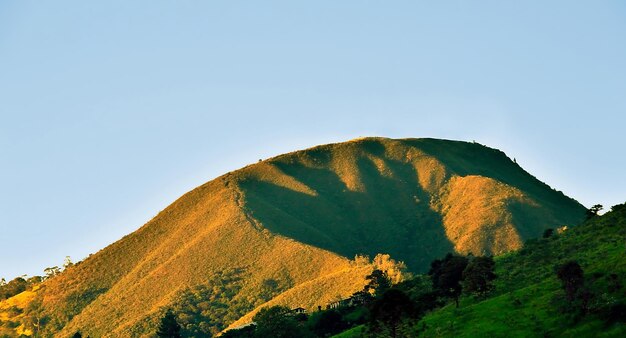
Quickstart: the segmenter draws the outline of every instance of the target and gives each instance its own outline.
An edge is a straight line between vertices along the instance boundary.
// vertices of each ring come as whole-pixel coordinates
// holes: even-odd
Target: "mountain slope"
[[[626,324],[622,316],[626,297],[626,252],[624,246],[626,235],[626,203],[613,207],[611,212],[591,220],[582,225],[547,239],[529,241],[522,250],[496,258],[497,275],[495,295],[481,302],[466,297],[461,308],[456,310],[452,305],[427,315],[419,325],[424,337],[475,337],[479,336],[502,337],[552,337],[556,336],[575,337],[623,337],[626,332]],[[582,314],[572,309],[577,306],[566,303],[562,286],[555,273],[555,267],[573,259],[581,265],[586,277],[585,287],[592,292],[588,313]],[[606,321],[612,312],[615,322]],[[616,310],[621,303],[622,310]]]
[[[402,328],[415,336],[425,337],[626,337],[626,253],[624,242],[626,235],[626,203],[612,207],[610,212],[598,217],[593,217],[576,227],[554,233],[547,238],[533,239],[526,242],[522,250],[495,257],[496,280],[495,289],[485,298],[463,294],[458,309],[452,300],[445,306],[427,313],[419,321]],[[584,282],[578,286],[584,291],[578,292],[573,301],[568,300],[562,282],[557,275],[557,267],[572,261],[578,262],[583,270]],[[364,324],[337,334],[334,338],[352,338],[361,337],[363,332],[368,329]],[[417,282],[399,286],[409,294],[423,294],[423,284]],[[430,278],[422,276],[429,284]]]
[[[311,290],[311,280],[323,280],[353,267],[348,258],[361,254],[386,253],[405,262],[412,271],[424,271],[431,260],[453,250],[465,253],[501,253],[520,248],[522,240],[540,235],[544,228],[578,224],[585,210],[581,205],[537,180],[499,151],[474,143],[428,139],[395,140],[379,138],[366,138],[343,143],[326,145],[279,156],[222,176],[187,193],[138,230],[44,283],[37,293],[42,302],[41,311],[47,316],[46,333],[58,332],[62,338],[80,330],[93,336],[140,336],[152,333],[165,307],[175,306],[182,297],[202,288],[215,298],[193,311],[212,320],[205,329],[215,333],[258,306],[285,292],[281,299],[304,301],[295,294],[300,290],[317,298],[307,300],[309,306],[337,296],[345,297],[363,285],[363,273],[356,273],[340,285],[325,283],[321,290]]]
[[[248,167],[240,183],[249,213],[270,231],[350,257],[358,253],[374,254],[384,252],[404,261],[414,270],[424,271],[432,259],[453,250],[465,253],[500,253],[519,248],[524,239],[540,235],[544,228],[579,222],[584,210],[578,203],[551,189],[524,171],[502,152],[472,143],[426,139],[395,140],[383,139],[362,139],[341,144],[326,145],[277,157],[257,166]]]

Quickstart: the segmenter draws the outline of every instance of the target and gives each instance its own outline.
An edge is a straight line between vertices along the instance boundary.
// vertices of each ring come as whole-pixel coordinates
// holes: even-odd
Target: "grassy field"
[[[495,296],[479,302],[471,298],[464,299],[459,310],[451,305],[427,315],[419,324],[425,337],[474,337],[479,336],[502,337],[542,337],[546,336],[583,337],[623,337],[626,333],[626,326],[622,324],[606,325],[602,317],[602,309],[610,304],[626,301],[626,284],[622,289],[611,292],[608,284],[612,283],[611,273],[623,284],[626,279],[626,250],[624,243],[626,236],[626,206],[622,205],[620,209],[552,238],[532,241],[521,251],[505,255],[497,259],[497,286]],[[564,310],[567,306],[563,299],[564,292],[555,274],[555,266],[573,259],[581,264],[589,285],[595,296],[592,306],[597,309],[580,318]]]
[[[333,336],[333,338],[344,338],[361,337],[364,331],[364,325],[360,325],[355,327],[341,333],[337,335]]]

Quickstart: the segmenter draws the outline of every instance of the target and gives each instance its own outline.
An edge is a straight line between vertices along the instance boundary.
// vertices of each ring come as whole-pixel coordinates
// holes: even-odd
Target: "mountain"
[[[476,143],[430,139],[409,139],[363,138],[343,143],[324,145],[271,158],[219,177],[185,194],[139,229],[45,282],[38,288],[28,311],[46,319],[40,333],[57,333],[62,338],[80,330],[93,336],[140,336],[153,334],[158,319],[168,306],[179,310],[184,329],[215,333],[266,302],[275,302],[312,309],[363,288],[365,276],[375,267],[401,268],[403,261],[413,272],[424,272],[432,260],[452,251],[476,254],[500,254],[521,248],[524,240],[539,236],[547,228],[578,224],[586,211],[583,206],[533,177],[502,152]],[[372,262],[359,258],[351,260],[356,255],[374,256],[379,253],[390,254]]]

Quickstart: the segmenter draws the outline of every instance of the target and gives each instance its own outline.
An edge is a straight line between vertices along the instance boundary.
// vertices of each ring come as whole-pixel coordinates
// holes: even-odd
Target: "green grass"
[[[334,336],[331,338],[354,338],[361,337],[363,333],[365,328],[364,325],[359,325]]]
[[[568,311],[564,311],[567,307],[559,281],[555,278],[554,267],[568,260],[577,260],[583,268],[590,287],[596,296],[593,306],[600,308],[607,302],[626,301],[626,255],[624,245],[626,234],[626,206],[622,205],[613,212],[570,230],[553,238],[530,242],[523,250],[500,257],[496,260],[498,278],[496,293],[490,298],[481,302],[468,297],[462,300],[461,307],[457,309],[450,305],[429,314],[418,324],[424,337],[542,337],[546,336],[587,337],[597,336],[622,337],[626,335],[625,324],[606,325],[597,310],[579,319]],[[624,286],[621,290],[610,292],[607,287],[609,274],[616,274]]]

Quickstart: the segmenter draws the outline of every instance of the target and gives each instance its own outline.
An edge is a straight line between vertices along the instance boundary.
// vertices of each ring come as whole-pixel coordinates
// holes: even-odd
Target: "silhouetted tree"
[[[550,228],[546,229],[543,233],[543,238],[548,238],[552,237],[554,233],[554,229]]]
[[[366,280],[369,280],[368,284],[364,287],[364,291],[369,292],[375,296],[381,296],[385,291],[391,287],[391,282],[385,271],[377,269],[372,271],[370,275],[366,276]]]
[[[435,290],[433,290],[431,277],[424,275],[416,275],[416,276],[400,283],[396,287],[406,293],[413,302],[415,303],[417,316],[421,316],[427,312],[432,310],[442,305],[439,299],[439,293]]]
[[[174,314],[169,308],[165,314],[162,318],[159,326],[157,332],[157,337],[179,338],[181,337],[180,330],[181,332],[181,327],[178,323]]]
[[[428,274],[431,276],[433,284],[433,288],[438,291],[441,295],[448,297],[453,298],[457,308],[459,305],[459,300],[462,290],[461,282],[463,278],[463,272],[468,264],[468,260],[466,257],[449,254],[442,260],[436,260],[431,263],[431,268]]]
[[[265,337],[286,338],[301,338],[313,336],[312,334],[297,322],[292,316],[289,308],[281,306],[274,306],[267,308],[263,308],[253,317],[253,321],[256,323],[256,327],[254,337],[265,338]]]
[[[352,300],[352,304],[357,306],[362,305],[368,305],[374,298],[371,293],[365,290],[361,290],[356,292],[351,295],[350,299]]]
[[[316,335],[320,337],[329,337],[335,334],[339,333],[348,328],[348,326],[343,320],[342,315],[338,311],[334,310],[330,310],[319,313],[318,318],[311,317],[313,321],[311,328]]]
[[[600,204],[595,204],[597,205],[593,205],[590,209],[588,209],[586,213],[587,219],[590,219],[596,217],[594,216],[598,216],[599,210],[600,212],[603,208],[604,207]]]
[[[415,299],[417,315],[422,316],[428,312],[434,310],[434,309],[443,305],[440,301],[437,292],[431,291],[432,292],[427,292],[420,295]]]
[[[626,323],[626,303],[622,302],[618,302],[610,305],[601,313],[602,318],[605,320],[607,324],[613,324],[619,322]]]
[[[463,281],[462,285],[465,292],[475,294],[480,297],[483,297],[494,288],[493,282],[496,278],[495,269],[495,263],[492,257],[474,257],[468,264],[463,273]]]
[[[382,296],[373,303],[371,311],[371,319],[370,330],[375,334],[381,330],[381,326],[384,327],[391,337],[397,337],[398,332],[398,328],[403,319],[413,318],[415,315],[415,305],[407,295],[402,291],[398,289],[392,288],[383,293]]]
[[[80,332],[76,332],[72,337],[73,338],[82,338],[82,334]]]
[[[563,289],[565,290],[567,299],[571,302],[576,298],[576,293],[580,290],[584,283],[584,274],[582,269],[579,264],[575,261],[569,261],[557,267],[557,276],[562,283]]]

